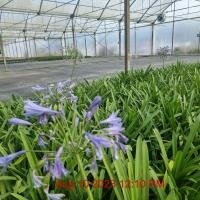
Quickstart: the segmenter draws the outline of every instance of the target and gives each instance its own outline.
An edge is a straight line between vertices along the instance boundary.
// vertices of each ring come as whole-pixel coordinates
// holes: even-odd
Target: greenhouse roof
[[[124,11],[124,2],[121,0],[0,0],[0,26],[4,40],[12,40],[24,37],[24,33],[28,38],[57,38],[62,37],[65,32],[71,34],[72,30],[72,22],[74,25],[74,29],[76,33],[88,33],[86,34],[101,33],[107,31],[112,31],[117,30],[119,21],[123,23]],[[158,15],[164,13],[166,17],[165,23],[169,21],[195,18],[199,18],[199,14],[200,0],[130,0],[130,18],[132,28],[137,22],[137,25],[143,24],[147,25],[148,24],[157,23],[157,19]]]

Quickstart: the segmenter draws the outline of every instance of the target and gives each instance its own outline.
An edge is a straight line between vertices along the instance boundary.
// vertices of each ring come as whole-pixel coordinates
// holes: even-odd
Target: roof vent
[[[167,16],[163,13],[161,13],[157,15],[157,21],[161,23],[163,23],[165,21],[166,17]]]

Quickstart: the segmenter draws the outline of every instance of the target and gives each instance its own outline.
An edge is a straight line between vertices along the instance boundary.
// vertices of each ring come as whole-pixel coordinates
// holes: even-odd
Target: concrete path
[[[37,84],[46,84],[63,80],[66,80],[70,78],[72,71],[72,66],[66,61],[60,60],[58,61],[29,62],[24,63],[8,64],[8,71],[4,73],[4,66],[0,64],[0,100],[4,100],[9,98],[12,94],[16,95],[20,95],[27,96],[31,93],[31,87]],[[80,64],[76,66],[75,73],[73,77],[76,77],[79,81],[85,78],[90,79],[94,79],[117,72],[123,71],[124,66],[123,57],[121,60],[117,57],[112,57],[110,58],[90,58],[83,60]],[[135,69],[143,68],[149,66],[157,67],[162,65],[162,60],[158,57],[140,57],[132,60],[131,66]],[[168,57],[166,64],[176,63],[177,60],[189,63],[194,62],[200,62],[200,56],[180,56],[176,57]]]

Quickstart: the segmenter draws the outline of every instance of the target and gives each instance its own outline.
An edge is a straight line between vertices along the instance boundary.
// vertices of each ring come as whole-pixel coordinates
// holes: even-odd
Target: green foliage
[[[165,47],[160,47],[157,51],[158,56],[162,59],[163,63],[163,67],[164,67],[164,63],[167,58],[167,57],[169,53],[169,47],[167,46]]]
[[[72,47],[68,46],[66,50],[66,59],[73,62],[75,64],[76,64],[78,60],[80,63],[82,58],[83,58],[82,54],[79,49]]]
[[[155,70],[150,68],[144,70],[132,71],[127,74],[121,73],[116,76],[99,81],[87,82],[76,88],[76,92],[79,97],[79,102],[85,102],[96,94],[101,95],[104,99],[102,115],[105,116],[107,112],[118,109],[125,125],[125,133],[130,139],[130,144],[135,152],[137,137],[141,136],[147,141],[152,177],[167,177],[168,181],[165,187],[165,193],[162,191],[156,192],[160,199],[166,199],[167,195],[174,196],[178,199],[195,199],[195,194],[199,195],[199,159],[199,138],[198,134],[199,128],[199,120],[198,116],[200,113],[200,64],[186,64],[178,63],[169,67]],[[166,174],[169,170],[168,164],[175,165],[170,175]],[[159,138],[154,136],[155,127],[160,136],[158,144],[157,140]],[[81,110],[83,104],[79,105]],[[163,145],[159,142],[163,140]]]
[[[37,174],[44,177],[44,182],[50,185],[54,193],[65,193],[67,199],[94,199],[145,200],[149,199],[174,200],[184,199],[197,200],[200,194],[200,140],[199,136],[200,126],[200,64],[186,64],[178,63],[169,67],[155,70],[150,68],[145,70],[131,71],[127,74],[121,73],[110,78],[78,84],[75,90],[75,94],[78,98],[77,106],[67,99],[61,104],[58,100],[61,94],[55,93],[55,97],[41,102],[57,110],[64,110],[65,118],[57,118],[46,125],[38,125],[37,120],[32,118],[33,126],[27,127],[10,126],[7,122],[9,118],[14,117],[24,118],[23,99],[14,97],[5,103],[0,102],[0,156],[15,152],[22,149],[26,150],[26,154],[14,160],[6,172],[0,174],[0,199],[31,199],[35,200],[46,199],[43,189],[34,189],[31,175],[33,170],[37,170]],[[90,145],[84,141],[84,132],[89,130],[99,134],[101,129],[100,121],[108,117],[113,111],[117,111],[122,118],[125,129],[124,134],[130,139],[126,155],[119,151],[119,160],[113,160],[111,149],[103,149],[103,161],[97,161],[98,171],[90,171],[87,167],[92,161],[92,157],[87,158],[83,150]],[[53,161],[55,153],[61,145],[65,146],[62,156],[62,162],[72,172],[62,181],[76,181],[76,187],[72,190],[64,188],[55,188],[56,181],[51,179],[49,173],[44,173],[42,169],[44,164],[43,155],[47,154],[50,161]],[[103,102],[91,122],[85,122],[82,112],[87,109],[89,102],[97,95],[102,96]],[[80,180],[87,180],[91,183],[97,180],[114,180],[114,188],[92,187],[80,187]],[[46,148],[38,146],[37,140],[42,131],[46,134],[45,139],[49,144]],[[55,140],[50,140],[50,132],[54,132]],[[75,126],[76,117],[80,118],[79,126]],[[145,181],[145,187],[141,186],[141,181]],[[42,96],[36,96],[35,100],[39,100]],[[152,180],[153,186],[148,182]]]

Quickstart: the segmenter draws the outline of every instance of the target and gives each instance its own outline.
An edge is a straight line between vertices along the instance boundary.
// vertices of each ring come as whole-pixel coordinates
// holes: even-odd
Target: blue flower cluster
[[[85,150],[87,156],[93,156],[92,161],[90,165],[90,170],[97,171],[97,160],[103,160],[103,155],[102,148],[107,148],[111,149],[112,153],[113,160],[119,159],[118,153],[121,149],[125,154],[127,150],[127,146],[128,138],[121,133],[124,129],[122,123],[122,119],[116,115],[118,114],[114,112],[107,118],[99,123],[103,126],[100,134],[94,134],[90,132],[85,132],[84,137],[87,144],[87,148]],[[33,117],[37,117],[40,124],[47,124],[50,117],[62,116],[62,112],[53,110],[50,108],[44,107],[30,100],[24,102],[24,112],[26,119]],[[54,163],[50,163],[47,156],[45,154],[43,158],[44,163],[43,170],[45,172],[50,172],[51,176],[53,180],[62,178],[67,176],[70,172],[64,165],[61,159],[61,156],[63,153],[64,146],[60,146],[55,155]],[[55,194],[49,193],[49,186],[43,182],[44,177],[37,175],[36,176],[37,170],[33,170],[32,177],[34,188],[44,187],[44,193],[46,194],[48,199],[54,199],[58,200],[65,196],[64,194]],[[91,120],[98,108],[100,107],[102,100],[101,96],[96,96],[84,114],[84,118],[87,122]],[[4,171],[5,171],[11,162],[17,157],[25,153],[25,151],[20,151],[15,153],[1,157],[0,158],[0,166],[2,166]],[[12,125],[23,125],[30,126],[33,124],[28,121],[22,119],[16,118],[11,118],[8,122]],[[44,139],[46,133],[41,133],[38,137],[38,145],[45,148],[48,143]],[[65,83],[61,82],[57,84],[57,88],[58,92],[62,92]],[[71,91],[72,98],[74,103],[78,102],[77,101],[77,97]],[[80,118],[76,117],[75,122],[76,128],[79,124],[79,119]],[[44,89],[44,88],[37,86],[33,89],[40,91]],[[50,136],[52,140],[55,139],[54,136]],[[91,155],[94,150],[95,154]]]

